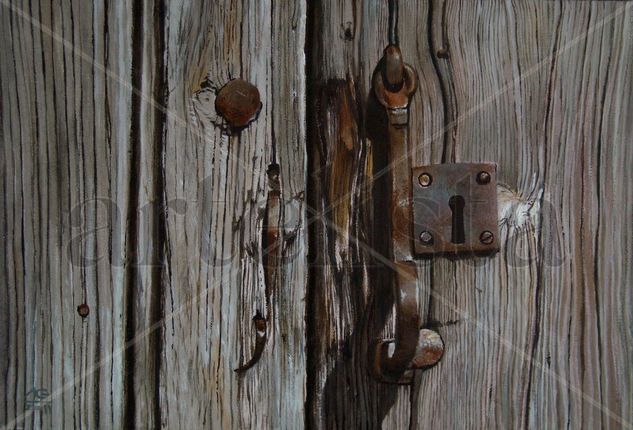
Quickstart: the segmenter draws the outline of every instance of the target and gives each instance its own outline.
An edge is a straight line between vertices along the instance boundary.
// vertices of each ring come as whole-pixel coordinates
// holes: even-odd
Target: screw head
[[[422,231],[420,234],[420,241],[425,245],[429,245],[433,244],[433,236],[430,232],[426,231]]]
[[[88,316],[90,310],[88,305],[84,303],[82,304],[81,304],[77,307],[77,311],[80,317],[85,318]]]
[[[419,184],[423,187],[427,187],[431,185],[432,181],[432,177],[430,174],[426,173],[421,173],[418,178]]]
[[[477,181],[480,185],[484,185],[490,183],[491,179],[491,175],[487,172],[486,171],[482,171],[478,173],[477,177]]]
[[[486,244],[487,245],[491,244],[494,240],[494,236],[492,232],[488,231],[483,231],[480,235],[479,239],[482,244]]]

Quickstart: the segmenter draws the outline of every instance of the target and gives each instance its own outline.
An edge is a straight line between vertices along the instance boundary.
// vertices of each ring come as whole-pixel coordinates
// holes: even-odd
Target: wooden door
[[[409,387],[374,382],[368,371],[368,346],[374,338],[393,332],[393,299],[389,294],[389,274],[380,258],[388,215],[384,209],[384,124],[374,121],[370,77],[387,43],[388,1],[304,1],[240,0],[214,1],[0,0],[0,135],[2,139],[0,282],[0,423],[7,428],[560,428],[633,428],[633,197],[633,2],[399,0],[399,40],[404,57],[417,71],[420,83],[411,105],[412,164],[491,161],[497,162],[501,252],[487,258],[439,258],[418,261],[420,312],[425,326],[438,330],[446,345],[439,365],[419,373]],[[258,118],[242,131],[230,130],[214,108],[218,89],[235,77],[257,86],[263,103]],[[279,164],[281,214],[280,263],[272,287],[265,284],[265,228],[269,165]],[[266,315],[269,333],[261,360],[246,372],[234,372],[255,350],[255,315]]]

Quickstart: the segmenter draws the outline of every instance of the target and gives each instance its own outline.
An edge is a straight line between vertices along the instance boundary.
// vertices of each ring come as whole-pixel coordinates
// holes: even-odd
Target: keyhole
[[[452,213],[452,223],[451,242],[457,244],[461,244],[465,242],[464,219],[463,214],[463,210],[465,205],[465,201],[463,197],[459,195],[454,195],[449,200],[449,205],[451,209]]]

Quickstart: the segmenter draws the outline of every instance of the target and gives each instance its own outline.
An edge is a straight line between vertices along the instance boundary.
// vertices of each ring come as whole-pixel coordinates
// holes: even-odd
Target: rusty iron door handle
[[[373,75],[372,87],[377,100],[385,107],[388,119],[388,172],[391,191],[391,251],[395,275],[392,284],[394,298],[396,302],[396,337],[392,340],[379,339],[373,352],[372,372],[377,379],[383,382],[403,384],[411,383],[412,378],[412,369],[426,367],[437,363],[443,354],[443,342],[438,334],[430,330],[420,330],[421,319],[419,315],[416,285],[417,276],[415,264],[413,260],[411,166],[408,149],[409,111],[410,100],[417,87],[417,77],[413,68],[403,62],[400,49],[395,45],[391,44],[386,47],[383,57]]]

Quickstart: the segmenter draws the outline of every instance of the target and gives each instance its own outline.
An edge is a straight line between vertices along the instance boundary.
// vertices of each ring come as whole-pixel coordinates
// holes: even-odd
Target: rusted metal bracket
[[[262,231],[262,260],[264,268],[264,276],[266,304],[266,317],[262,316],[259,312],[252,318],[255,329],[255,346],[252,357],[246,363],[234,370],[237,372],[243,372],[254,366],[262,356],[266,344],[270,329],[269,325],[272,320],[272,312],[271,301],[272,291],[277,281],[278,269],[281,258],[280,251],[281,215],[281,190],[279,174],[279,165],[271,164],[267,171],[269,189],[267,199]]]

